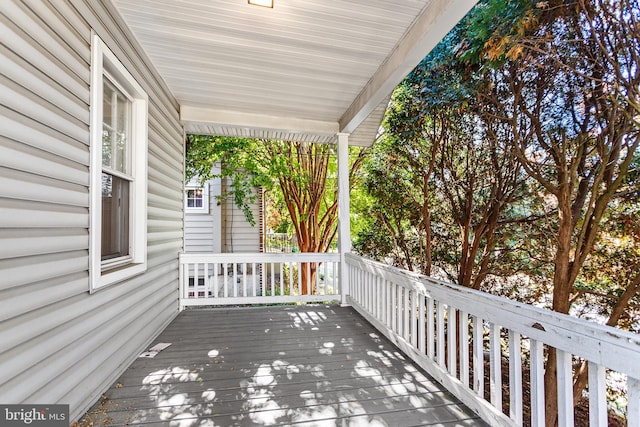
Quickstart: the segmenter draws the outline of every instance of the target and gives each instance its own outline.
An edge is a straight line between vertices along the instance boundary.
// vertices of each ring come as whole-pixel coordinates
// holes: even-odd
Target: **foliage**
[[[270,206],[277,209],[278,215],[268,216],[269,226],[279,231],[288,231],[290,226],[294,231],[299,249],[303,252],[327,252],[333,248],[337,231],[337,168],[335,146],[331,144],[314,144],[310,143],[189,135],[187,157],[187,179],[197,175],[202,182],[212,177],[211,169],[216,164],[220,164],[220,173],[214,176],[227,179],[232,191],[222,197],[231,197],[252,224],[256,221],[251,214],[250,205],[255,199],[255,187],[261,187],[269,192]],[[350,176],[352,182],[357,180],[357,173],[364,155],[361,150],[351,149]],[[307,277],[311,284],[315,283],[316,267],[303,264],[303,293],[307,292]],[[312,269],[308,275],[306,268]]]
[[[479,288],[487,275],[500,271],[496,244],[510,238],[509,222],[522,219],[516,216],[508,218],[504,214],[525,195],[526,187],[519,164],[507,146],[505,127],[486,114],[489,107],[477,102],[478,80],[462,72],[457,59],[443,54],[442,50],[455,40],[455,32],[419,65],[395,91],[383,125],[385,132],[366,164],[367,178],[364,185],[374,202],[368,213],[375,219],[373,231],[364,231],[356,238],[356,249],[378,259],[390,258],[395,265],[429,274],[433,263],[451,279],[464,286]]]
[[[254,155],[260,151],[256,140],[241,138],[219,137],[207,135],[187,135],[186,161],[186,181],[197,178],[201,184],[212,178],[228,179],[230,192],[221,195],[220,198],[232,198],[251,225],[255,225],[255,220],[250,205],[257,200],[258,195],[254,188],[262,188],[269,191],[273,186],[273,182],[261,162],[261,157]],[[214,175],[212,171],[216,164],[221,166],[220,173]]]
[[[634,328],[634,318],[625,313],[637,306],[640,285],[637,231],[640,220],[638,209],[638,149],[640,142],[640,5],[638,0],[579,0],[575,1],[483,0],[422,62],[395,92],[385,125],[386,133],[366,167],[368,179],[367,189],[376,207],[371,212],[379,229],[358,235],[358,249],[380,259],[391,259],[395,264],[424,269],[429,263],[415,247],[431,246],[433,262],[461,285],[476,287],[488,276],[516,277],[520,272],[531,276],[536,292],[519,292],[542,302],[548,297],[550,308],[563,313],[600,314],[602,323]],[[555,352],[548,352],[547,384],[548,424],[555,424]],[[576,376],[575,395],[579,397],[585,373],[581,368]],[[518,283],[507,289],[511,296],[519,297]]]

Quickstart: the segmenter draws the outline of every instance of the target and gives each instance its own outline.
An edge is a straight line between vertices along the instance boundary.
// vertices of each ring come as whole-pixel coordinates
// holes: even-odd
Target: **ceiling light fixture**
[[[261,7],[273,8],[274,6],[274,0],[248,0],[249,5],[263,6]]]

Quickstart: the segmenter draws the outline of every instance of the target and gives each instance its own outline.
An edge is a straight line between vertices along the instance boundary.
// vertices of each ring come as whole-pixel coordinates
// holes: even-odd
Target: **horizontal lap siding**
[[[185,212],[185,219],[184,229],[185,253],[214,253],[219,251],[220,241],[221,237],[220,222],[220,210],[218,206],[219,200],[214,196],[219,193],[220,179],[208,180],[204,185],[208,186],[209,194],[209,213],[201,213]]]
[[[242,210],[238,208],[232,195],[223,202],[224,235],[225,243],[226,248],[223,248],[223,252],[232,252],[236,253],[245,252],[251,252],[255,253],[260,252],[260,239],[261,209],[262,197],[260,193],[256,200],[248,205],[256,225],[252,226],[246,218]]]
[[[182,215],[183,137],[176,102],[122,22],[112,5],[88,0],[26,0],[2,2],[0,6],[0,29],[4,43],[0,48],[0,240],[0,402],[70,403],[72,419],[77,419],[121,373],[177,313],[178,254],[182,249]],[[102,39],[149,94],[148,212],[148,268],[146,273],[90,295],[88,291],[89,159],[90,42],[92,28]]]

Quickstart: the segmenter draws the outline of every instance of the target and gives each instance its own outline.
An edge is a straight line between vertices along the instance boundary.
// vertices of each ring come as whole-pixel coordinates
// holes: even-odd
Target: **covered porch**
[[[138,358],[85,417],[83,424],[103,425],[160,424],[185,426],[280,425],[343,425],[390,426],[413,425],[474,426],[485,424],[449,392],[427,375],[351,308],[321,305],[184,310],[155,341],[172,343],[153,358]]]
[[[640,418],[640,369],[637,360],[640,344],[633,334],[439,281],[350,254],[341,263],[336,254],[185,254],[181,256],[180,301],[183,312],[153,343],[172,343],[154,358],[138,358],[89,413],[86,421],[105,421],[116,425],[135,423],[165,423],[169,425],[465,425],[544,425],[545,399],[543,378],[545,354],[554,348],[558,355],[559,426],[585,425],[587,418],[574,419],[573,366],[584,360],[589,362],[588,425],[607,426],[610,401],[606,391],[607,373],[612,373],[627,387],[627,425],[637,426]],[[301,275],[283,273],[301,271],[303,264],[315,264],[317,272],[342,270],[342,274],[317,274],[314,294],[301,295]]]
[[[70,419],[77,420],[108,389],[106,399],[93,408],[112,424],[150,424],[205,425],[303,423],[310,421],[376,425],[425,424],[481,425],[515,425],[544,423],[544,351],[558,350],[559,425],[573,425],[572,367],[579,360],[589,361],[590,426],[607,425],[606,372],[617,372],[626,388],[628,426],[640,426],[640,344],[636,335],[461,288],[367,260],[350,253],[347,146],[372,143],[392,90],[476,2],[472,0],[284,1],[272,9],[252,7],[244,0],[73,0],[41,2],[27,0],[2,3],[2,24],[7,43],[4,50],[0,206],[3,210],[0,298],[0,399],[4,403],[58,403],[70,405]],[[183,254],[184,133],[196,133],[338,144],[340,215],[339,254],[283,254],[269,258],[259,254]],[[93,114],[101,103],[92,96],[93,70],[105,55],[94,50],[96,34],[111,52],[111,64],[126,69],[148,98],[141,157],[146,192],[136,199],[144,225],[136,235],[142,261],[133,261],[134,273],[95,290],[92,285],[89,265],[94,249],[90,198],[100,198],[90,154],[100,151],[100,139],[92,132]],[[316,265],[315,291],[303,295],[299,273],[304,265]],[[196,311],[192,307],[276,304],[328,304],[249,309],[231,308]],[[173,344],[151,359],[136,358],[145,349],[165,340]]]

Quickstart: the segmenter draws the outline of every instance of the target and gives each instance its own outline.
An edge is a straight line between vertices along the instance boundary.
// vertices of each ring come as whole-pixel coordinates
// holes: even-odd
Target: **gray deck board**
[[[413,426],[421,425],[466,426],[485,425],[477,416],[469,411],[453,396],[408,360],[405,356],[352,309],[332,306],[278,306],[272,307],[186,310],[155,341],[173,343],[154,358],[138,358],[88,414],[81,424],[108,425],[241,426],[264,425],[345,426]]]

